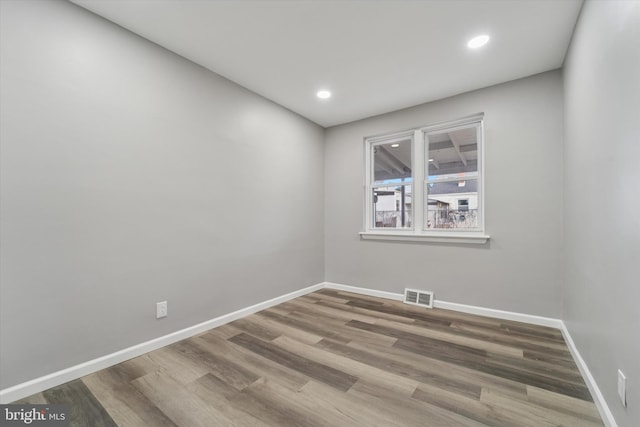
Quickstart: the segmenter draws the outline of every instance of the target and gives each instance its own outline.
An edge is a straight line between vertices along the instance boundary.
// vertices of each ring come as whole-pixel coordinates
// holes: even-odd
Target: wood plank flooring
[[[24,403],[70,403],[72,408],[72,426],[477,426],[575,426],[586,427],[603,425],[587,388],[558,330],[437,309],[426,309],[394,301],[331,290],[322,290],[290,301],[20,401]]]

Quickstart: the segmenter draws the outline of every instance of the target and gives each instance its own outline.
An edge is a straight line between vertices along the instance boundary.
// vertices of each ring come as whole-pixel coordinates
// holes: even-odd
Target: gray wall
[[[580,352],[595,378],[620,426],[639,426],[640,422],[640,286],[638,271],[640,260],[640,2],[587,1],[583,7],[564,69],[565,105],[565,221],[566,274],[563,303],[563,317]],[[628,409],[624,409],[618,399],[616,389],[616,371],[621,368],[628,378]]]
[[[640,8],[637,2],[586,2],[581,16],[563,75],[555,71],[329,129],[323,149],[323,129],[218,76],[65,1],[0,1],[0,152],[0,389],[26,381],[318,282],[329,281],[394,292],[408,286],[434,290],[438,299],[564,319],[621,426],[637,425],[640,366],[637,362],[640,289],[634,268],[640,258],[639,186],[640,132]],[[363,194],[363,137],[452,119],[485,111],[486,229],[492,237],[488,245],[425,244],[361,241]],[[629,409],[623,409],[616,399],[615,374],[620,367],[629,376]],[[169,318],[155,320],[155,301],[169,300]]]
[[[3,388],[95,358],[323,280],[323,129],[281,107],[65,1],[2,1],[1,6],[1,196],[0,379]],[[169,301],[169,317],[155,320],[155,302]]]
[[[562,85],[560,71],[546,73],[415,107],[328,129],[325,144],[325,243],[326,281],[402,293],[405,286],[435,291],[435,299],[545,316],[560,317],[562,217]],[[364,137],[463,117],[478,112],[485,112],[486,230],[492,239],[487,245],[417,244],[360,240],[358,233],[363,227],[363,197]]]

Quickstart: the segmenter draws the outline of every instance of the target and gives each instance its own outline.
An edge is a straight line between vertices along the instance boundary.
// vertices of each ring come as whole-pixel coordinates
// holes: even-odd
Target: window
[[[447,241],[461,241],[467,243],[484,243],[489,237],[484,234],[483,190],[482,171],[483,116],[479,114],[471,117],[446,123],[414,129],[390,135],[369,138],[365,140],[366,160],[365,231],[360,233],[364,239]]]
[[[373,169],[373,182],[371,186],[372,200],[373,205],[371,222],[374,228],[412,228],[412,222],[412,161],[412,155],[413,135],[404,137],[394,138],[371,144],[371,149]]]
[[[425,177],[426,217],[426,229],[479,230],[478,188],[479,170],[479,152],[478,148],[481,137],[481,123],[471,123],[471,124],[429,132],[425,132],[425,142],[427,163]]]

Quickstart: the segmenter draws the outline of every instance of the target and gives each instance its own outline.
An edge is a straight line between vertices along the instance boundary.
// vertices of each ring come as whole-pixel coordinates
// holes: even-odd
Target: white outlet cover
[[[162,318],[167,316],[167,301],[162,301],[164,302],[158,302],[156,305],[156,317],[157,319]]]
[[[618,370],[618,374],[617,387],[619,397],[623,406],[626,407],[626,377],[621,370]]]

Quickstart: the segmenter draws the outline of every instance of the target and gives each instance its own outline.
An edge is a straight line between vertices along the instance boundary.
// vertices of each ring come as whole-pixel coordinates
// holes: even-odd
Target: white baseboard
[[[586,363],[580,354],[564,322],[562,322],[561,330],[564,339],[575,362],[590,392],[595,404],[606,427],[617,427],[617,424],[599,388]]]
[[[179,341],[196,335],[206,331],[295,298],[321,289],[325,287],[325,283],[319,283],[233,312],[151,340],[53,373],[4,389],[0,391],[0,404],[6,404],[90,374]]]
[[[540,316],[521,313],[481,307],[442,301],[434,299],[434,307],[437,308],[444,309],[495,318],[520,322],[559,329],[561,329],[562,321],[558,319]]]
[[[328,282],[323,282],[227,314],[143,343],[34,379],[0,391],[0,404],[6,404],[98,371],[184,339],[191,337],[206,331],[303,295],[325,288],[400,301],[404,300],[402,294]],[[589,389],[606,427],[617,427],[615,420],[605,400],[563,321],[557,319],[442,301],[436,299],[433,304],[437,308],[445,309],[496,318],[516,321],[560,329],[567,345]]]
[[[575,362],[590,392],[603,421],[607,427],[617,427],[616,422],[605,400],[587,366],[580,354],[564,322],[560,319],[551,318],[481,307],[442,301],[435,299],[433,307],[489,317],[515,321],[555,328],[560,330]],[[339,290],[395,300],[403,301],[403,294],[394,293],[328,282],[324,282],[326,288]]]
[[[444,309],[506,320],[510,320],[561,329],[562,323],[560,319],[551,318],[520,313],[500,310],[449,302],[438,300],[437,297],[434,301],[434,307]],[[403,294],[376,290],[329,282],[325,282],[325,287],[332,289],[339,290],[395,300],[402,301],[404,298]]]
[[[325,288],[361,294],[370,296],[383,298],[402,301],[404,299],[403,294],[395,293],[364,288],[330,282],[324,282]]]

